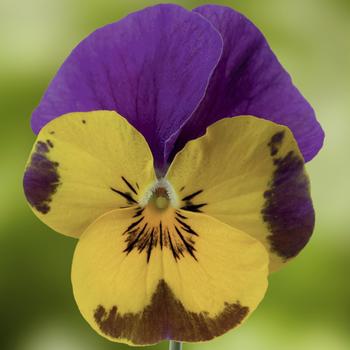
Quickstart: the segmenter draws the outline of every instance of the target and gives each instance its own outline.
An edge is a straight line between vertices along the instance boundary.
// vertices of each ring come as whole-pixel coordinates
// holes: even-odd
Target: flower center
[[[168,198],[161,196],[159,197],[157,197],[155,203],[156,207],[161,210],[167,209],[168,205],[169,205],[169,201]]]
[[[132,252],[145,252],[148,263],[155,249],[160,249],[161,251],[165,248],[169,249],[176,262],[187,254],[197,261],[195,243],[195,239],[199,234],[191,227],[191,223],[184,210],[197,212],[201,212],[200,208],[206,205],[206,203],[194,204],[192,199],[203,192],[203,190],[198,190],[186,196],[180,200],[173,187],[165,178],[161,178],[153,183],[137,203],[130,193],[125,193],[113,188],[112,190],[127,199],[130,206],[133,206],[135,211],[131,218],[130,223],[125,229],[123,235],[125,235],[125,249],[123,250],[127,255]],[[132,185],[124,178],[123,180],[134,194]]]
[[[162,178],[155,183],[146,193],[144,197],[140,201],[140,206],[144,207],[148,206],[160,212],[167,210],[169,207],[178,208],[178,202],[176,194],[170,183],[166,179]]]
[[[157,187],[153,195],[151,200],[153,200],[155,207],[159,210],[166,210],[168,207],[170,202],[166,189],[163,187]]]

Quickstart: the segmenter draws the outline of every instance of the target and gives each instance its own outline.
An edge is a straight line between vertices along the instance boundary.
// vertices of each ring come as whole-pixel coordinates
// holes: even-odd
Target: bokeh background
[[[259,308],[243,326],[209,343],[186,345],[185,349],[304,350],[350,350],[350,238],[349,234],[350,220],[349,204],[350,192],[350,119],[350,0],[293,0],[235,1],[215,1],[228,5],[244,13],[263,31],[280,60],[291,74],[296,84],[314,107],[327,135],[325,146],[317,158],[308,165],[317,217],[316,230],[310,243],[300,256],[283,270],[272,275],[267,295]],[[80,315],[73,299],[70,282],[70,268],[75,241],[55,233],[37,220],[25,202],[21,185],[23,169],[34,139],[29,124],[30,115],[57,69],[75,45],[96,28],[119,19],[130,12],[155,3],[155,1],[69,0],[0,0],[0,99],[1,103],[0,150],[0,350],[96,350],[127,349],[127,346],[111,343],[94,333]],[[201,1],[174,1],[189,8],[205,3]],[[168,344],[164,343],[152,348],[165,350]]]

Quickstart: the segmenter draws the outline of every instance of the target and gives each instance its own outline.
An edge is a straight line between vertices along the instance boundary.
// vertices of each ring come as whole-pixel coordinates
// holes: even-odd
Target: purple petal
[[[69,112],[99,110],[114,110],[123,116],[144,135],[152,150],[157,167],[162,167],[164,158],[164,143],[177,130],[196,108],[204,95],[210,76],[219,60],[222,50],[222,38],[209,22],[200,15],[175,5],[158,5],[132,14],[120,21],[106,26],[96,31],[78,45],[62,66],[53,80],[38,107],[34,112],[32,118],[32,128],[36,134],[50,120]]]
[[[313,109],[293,84],[289,75],[281,65],[270,48],[262,33],[248,20],[242,15],[227,7],[211,5],[205,5],[194,10],[210,21],[223,37],[224,43],[224,50],[220,61],[211,79],[205,96],[200,105],[179,133],[169,140],[169,147],[165,148],[170,159],[184,146],[187,141],[204,134],[207,127],[221,118],[242,115],[251,115],[264,118],[289,127],[294,134],[305,160],[309,161],[315,156],[322,146],[324,137],[323,131],[316,119]],[[178,136],[174,148],[172,145]]]

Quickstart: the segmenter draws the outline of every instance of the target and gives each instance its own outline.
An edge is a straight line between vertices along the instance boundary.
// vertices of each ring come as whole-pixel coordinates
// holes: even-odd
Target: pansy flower
[[[191,11],[175,5],[157,5],[132,14],[91,34],[76,47],[59,70],[32,116],[32,128],[38,135],[27,165],[24,177],[25,194],[35,214],[46,224],[62,234],[79,238],[72,264],[72,282],[75,299],[83,316],[96,331],[111,340],[137,345],[153,344],[165,339],[191,342],[209,340],[237,326],[253,312],[265,294],[269,271],[274,271],[296,256],[309,240],[314,224],[314,215],[304,163],[315,156],[323,143],[323,132],[310,105],[293,85],[288,74],[277,60],[260,31],[242,15],[226,7],[206,5]]]

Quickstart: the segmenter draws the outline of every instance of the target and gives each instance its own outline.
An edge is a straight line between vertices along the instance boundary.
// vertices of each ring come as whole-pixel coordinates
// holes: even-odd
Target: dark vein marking
[[[153,238],[154,228],[151,232],[151,241],[149,245],[148,244],[147,257],[147,262],[149,262],[151,255],[153,244]]]
[[[136,212],[134,216],[132,217],[134,218],[139,216],[142,215],[142,214],[144,210],[144,208],[139,208]]]
[[[129,188],[133,193],[137,195],[137,191],[135,189],[127,180],[123,175],[122,177],[121,177],[124,182]]]
[[[140,253],[141,252],[145,249],[145,248],[149,241],[149,233],[153,233],[154,229],[153,227],[152,230],[150,230],[145,233],[146,237],[140,247],[138,247]]]
[[[178,250],[182,257],[184,257],[184,253],[182,247],[180,246],[179,245]]]
[[[190,201],[195,197],[201,193],[203,192],[203,190],[199,190],[183,198],[182,201]]]
[[[134,222],[131,224],[129,226],[124,233],[130,232],[133,228],[137,226],[144,218],[145,217],[141,217],[140,219],[135,222]]]
[[[160,220],[159,229],[160,241],[161,251],[163,248],[163,234],[162,223]]]
[[[158,239],[157,228],[154,233],[155,233],[154,236],[153,243],[153,247],[156,247],[158,242]]]
[[[194,235],[198,236],[198,234],[192,229],[190,225],[187,224],[183,221],[176,217],[175,219],[183,226],[182,228],[189,233],[193,234]]]
[[[187,250],[192,257],[197,261],[197,259],[193,252],[194,250],[195,252],[195,248],[187,242],[176,225],[174,225],[176,231],[180,238],[184,244]]]
[[[123,252],[127,252],[128,255],[131,252],[135,245],[139,240],[143,234],[148,224],[146,222],[143,227],[136,237],[133,241],[129,242],[128,246],[125,248]]]
[[[193,212],[197,212],[201,213],[203,211],[200,209],[207,205],[207,203],[202,203],[196,204],[191,201],[194,199],[194,198],[202,193],[203,193],[203,189],[200,190],[198,190],[184,197],[182,200],[182,201],[186,203],[181,207],[181,209]]]
[[[194,212],[203,212],[199,209],[207,205],[207,203],[195,204],[189,203],[188,202],[185,206],[181,207],[181,209]]]
[[[179,257],[174,248],[171,238],[169,230],[167,228],[167,233],[170,245],[173,255],[176,261]]]
[[[122,192],[123,191],[120,191],[111,187],[109,188],[114,192],[118,194],[127,200],[129,204],[133,203],[137,203],[137,201],[133,198],[131,194]]]
[[[176,261],[185,255],[183,254],[187,252],[196,260],[194,244],[195,244],[190,235],[198,236],[197,232],[194,231],[190,225],[185,222],[188,218],[177,211],[174,212],[174,218],[179,224],[171,224],[170,228],[168,222],[165,226],[164,223],[161,219],[158,225],[151,227],[147,221],[147,215],[144,214],[144,208],[134,207],[135,213],[132,217],[132,221],[123,233],[123,235],[127,235],[125,240],[126,248],[122,251],[128,254],[135,248],[140,253],[145,251],[147,260],[148,263],[152,254],[152,249],[157,247],[158,242],[162,251],[164,246],[170,249],[175,260]]]
[[[176,212],[177,216],[183,219],[187,219],[187,217],[178,212]]]

